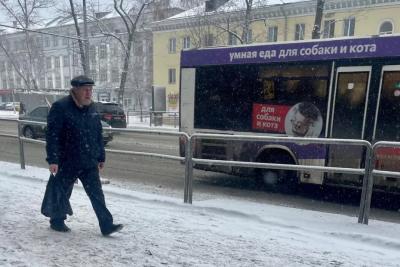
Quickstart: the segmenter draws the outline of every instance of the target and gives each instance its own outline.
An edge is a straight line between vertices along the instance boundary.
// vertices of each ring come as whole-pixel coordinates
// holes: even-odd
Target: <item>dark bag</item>
[[[63,188],[60,180],[56,178],[53,174],[50,174],[41,208],[41,212],[44,216],[53,218],[57,218],[64,217],[66,214],[71,215],[73,214],[71,206],[69,201]]]

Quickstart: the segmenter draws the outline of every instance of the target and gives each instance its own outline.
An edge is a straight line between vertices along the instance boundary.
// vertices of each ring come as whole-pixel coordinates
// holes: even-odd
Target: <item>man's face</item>
[[[313,123],[313,120],[304,116],[298,111],[297,111],[291,120],[292,126],[292,130],[295,136],[305,136],[307,133],[310,127]]]
[[[80,104],[86,106],[91,104],[92,98],[93,86],[91,85],[83,85],[85,86],[81,86],[74,89],[75,95],[76,98],[79,103]]]

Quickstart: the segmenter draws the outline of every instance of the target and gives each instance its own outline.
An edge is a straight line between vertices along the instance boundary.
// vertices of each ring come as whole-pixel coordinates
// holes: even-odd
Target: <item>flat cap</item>
[[[71,81],[71,85],[75,87],[77,87],[87,85],[95,85],[94,81],[90,78],[84,75],[74,77]]]

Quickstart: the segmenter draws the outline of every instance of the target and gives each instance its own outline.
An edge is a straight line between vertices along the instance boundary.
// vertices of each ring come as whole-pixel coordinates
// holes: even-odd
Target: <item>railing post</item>
[[[130,121],[129,115],[129,111],[127,108],[126,113],[126,117],[127,125],[129,125]]]
[[[174,116],[174,128],[178,127],[177,126],[177,114],[175,111]]]
[[[358,219],[358,223],[363,223],[363,220],[365,212],[366,194],[367,196],[369,177],[370,173],[369,169],[370,163],[371,153],[371,149],[368,145],[365,155],[365,161],[364,174],[360,202]]]
[[[188,136],[185,135],[186,139],[187,138],[185,146],[185,171],[184,192],[184,203],[187,203],[192,204],[192,198],[193,190],[192,192],[193,180],[193,172],[192,151],[192,138]]]
[[[150,126],[149,124],[150,128],[152,125],[152,114],[153,114],[151,110],[149,113],[149,122]]]
[[[19,147],[19,151],[20,163],[21,169],[25,169],[25,165],[24,148],[24,143],[22,139],[21,138],[22,133],[21,126],[20,122],[18,121],[17,120],[18,135]]]
[[[368,223],[370,212],[371,201],[372,197],[374,180],[373,172],[375,161],[375,151],[371,150],[370,151],[369,156],[370,160],[367,162],[369,162],[368,171],[368,182],[365,197],[365,203],[362,223],[367,225]]]

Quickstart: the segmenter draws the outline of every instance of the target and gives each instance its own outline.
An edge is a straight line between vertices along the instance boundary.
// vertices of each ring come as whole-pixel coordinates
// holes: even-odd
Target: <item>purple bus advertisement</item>
[[[181,115],[180,130],[189,133],[216,133],[330,138],[367,140],[373,142],[384,140],[389,141],[400,141],[400,116],[393,116],[400,113],[400,36],[386,36],[384,37],[352,38],[296,42],[275,43],[239,46],[185,50],[181,54],[180,111]],[[358,168],[364,164],[363,149],[359,147],[345,147],[341,145],[331,145],[260,142],[204,139],[196,141],[194,153],[196,158],[311,165]],[[355,175],[332,173],[327,174],[316,171],[298,171],[239,168],[235,167],[196,165],[197,168],[230,173],[250,175],[269,185],[281,187],[288,190],[295,190],[300,183],[321,184],[355,187],[361,186],[361,177]],[[399,166],[400,152],[395,149],[385,149],[378,152],[376,164],[379,169],[397,171]],[[400,188],[400,180],[389,177],[378,177],[375,181],[376,188],[387,190]]]

